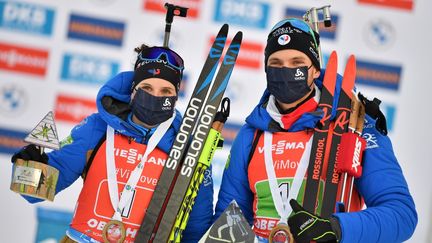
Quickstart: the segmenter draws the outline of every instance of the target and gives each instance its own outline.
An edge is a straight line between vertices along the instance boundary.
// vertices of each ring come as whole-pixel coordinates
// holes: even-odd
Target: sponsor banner
[[[179,98],[184,99],[182,98],[187,98],[186,95],[186,89],[188,88],[186,88],[189,84],[190,83],[189,80],[189,75],[190,77],[189,73],[183,73],[183,77],[180,85],[178,96]]]
[[[67,37],[71,39],[76,39],[93,42],[116,46],[122,46],[125,29],[125,23],[121,22],[85,16],[71,13],[69,21]]]
[[[168,3],[188,8],[187,17],[190,18],[197,18],[199,15],[200,11],[200,7],[202,0],[172,0]],[[144,0],[144,10],[149,10],[166,14],[166,10],[164,6],[167,1],[165,0]]]
[[[24,146],[28,144],[24,142],[24,138],[28,135],[28,132],[13,130],[2,128],[0,128],[0,153],[13,154]]]
[[[378,63],[367,61],[357,58],[357,68],[356,83],[359,84],[367,85],[371,86],[384,88],[392,90],[398,90],[400,82],[401,77],[402,67],[394,65]]]
[[[388,131],[390,132],[393,130],[394,126],[394,122],[396,113],[396,109],[395,105],[383,102],[380,106],[386,118],[386,122]]]
[[[412,11],[413,9],[414,4],[414,0],[358,0],[359,3],[368,4],[378,5],[381,6],[395,8],[401,9],[408,10]]]
[[[368,46],[375,50],[382,51],[389,49],[396,40],[396,30],[391,22],[384,19],[374,19],[369,22],[364,29],[364,39]]]
[[[264,62],[264,48],[263,44],[254,42],[247,41],[243,40],[241,46],[240,51],[238,55],[236,63],[236,67],[242,67],[255,69],[259,69],[262,65]],[[208,47],[207,51],[209,49],[215,38],[214,36],[210,38]],[[227,40],[227,42],[226,46],[229,46],[231,40]],[[224,52],[226,51],[225,49]]]
[[[56,121],[60,121],[72,123],[77,124],[86,117],[97,111],[96,104],[93,99],[87,99],[81,98],[74,96],[62,94],[58,94],[55,109],[55,117]]]
[[[64,236],[66,231],[69,227],[69,223],[71,222],[73,216],[73,212],[69,211],[65,211],[56,209],[37,207],[37,219],[36,242],[44,243],[55,242],[61,242],[61,240]]]
[[[338,27],[339,20],[339,16],[333,12],[331,12],[331,21],[332,25],[330,27],[326,27],[325,28],[324,23],[320,22],[318,28],[319,28],[319,32],[320,38],[323,38],[333,40],[336,38],[336,34]],[[287,7],[285,11],[285,17],[288,18],[298,18],[303,19],[303,15],[305,14],[308,9],[302,9],[290,7]],[[318,12],[318,17],[321,21],[323,19],[322,11]]]
[[[2,28],[35,34],[45,35],[48,36],[52,34],[55,12],[53,9],[49,8],[39,5],[35,5],[27,3],[10,1],[6,2],[0,2],[0,28]]]
[[[26,107],[27,109],[28,99],[28,95],[23,88],[12,83],[0,86],[0,115],[5,117],[10,116],[16,117],[23,113]]]
[[[36,49],[0,42],[0,69],[10,71],[23,73],[35,75],[40,76],[45,76],[48,63],[48,58],[49,54],[47,50]]]
[[[234,24],[248,27],[264,29],[267,28],[268,19],[270,11],[270,5],[267,3],[258,1],[250,0],[216,0],[216,3],[214,15],[214,21],[219,22]]]
[[[63,61],[61,75],[61,79],[65,81],[69,81],[89,84],[100,85],[104,83],[118,73],[120,64],[117,61],[91,56],[76,54],[66,53],[63,57]]]
[[[237,134],[242,126],[241,124],[227,122],[224,126],[222,132],[222,136],[224,139],[224,145],[232,145],[233,142]]]

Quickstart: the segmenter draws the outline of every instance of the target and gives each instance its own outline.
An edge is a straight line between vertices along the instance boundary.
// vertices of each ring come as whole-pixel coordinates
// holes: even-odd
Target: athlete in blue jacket
[[[67,238],[77,242],[89,242],[102,241],[102,228],[112,219],[121,220],[126,228],[126,242],[133,242],[156,184],[181,123],[181,115],[175,108],[183,70],[183,61],[179,55],[170,49],[161,47],[148,47],[144,45],[136,49],[138,56],[134,71],[120,73],[105,84],[100,90],[97,96],[98,113],[92,114],[74,127],[71,133],[62,143],[61,149],[40,156],[34,145],[27,146],[13,156],[12,161],[20,158],[46,162],[60,171],[59,178],[56,189],[57,193],[68,187],[81,176],[85,175],[84,185],[78,200],[73,219],[67,232]],[[201,187],[191,214],[188,226],[183,234],[183,242],[196,242],[210,225],[213,212],[213,188],[210,176]],[[116,215],[111,200],[117,195],[110,195],[110,186],[117,183],[118,193],[127,194],[123,190],[129,183],[129,179],[151,143],[157,145],[148,156],[144,164],[144,169],[137,174],[139,181],[131,186],[135,188],[135,193],[123,208],[121,214]],[[34,203],[41,200],[26,196],[27,200]],[[109,168],[113,169],[116,178],[109,177]],[[109,157],[114,157],[110,168]],[[108,144],[112,141],[112,147]]]
[[[362,136],[367,140],[367,147],[363,156],[363,172],[361,177],[355,180],[356,192],[352,203],[357,212],[336,212],[329,218],[322,218],[306,211],[300,206],[303,200],[305,179],[304,162],[309,163],[310,145],[313,130],[323,114],[317,108],[321,90],[324,70],[320,70],[317,48],[319,41],[319,36],[311,30],[308,24],[298,19],[288,19],[280,22],[272,29],[268,37],[265,53],[267,88],[259,103],[247,118],[246,123],[239,132],[232,146],[229,160],[224,172],[214,218],[217,219],[232,200],[236,200],[253,229],[260,242],[267,242],[270,234],[275,232],[280,235],[273,236],[273,242],[285,242],[286,238],[283,231],[270,232],[278,226],[288,225],[297,243],[314,241],[321,242],[401,242],[406,240],[412,235],[417,223],[417,215],[414,203],[399,165],[393,151],[390,139],[376,129],[376,120],[367,115]],[[336,107],[341,85],[341,78],[338,74],[333,107]],[[367,207],[362,210],[362,199]],[[298,200],[287,200],[290,197]],[[269,169],[274,171],[273,176]],[[276,182],[272,185],[271,179]]]

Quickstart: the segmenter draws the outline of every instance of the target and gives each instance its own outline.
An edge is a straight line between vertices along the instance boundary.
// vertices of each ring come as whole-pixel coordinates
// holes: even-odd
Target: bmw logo
[[[13,113],[15,114],[23,111],[27,104],[27,95],[23,89],[14,85],[10,84],[2,87],[0,87],[0,112],[3,113]]]

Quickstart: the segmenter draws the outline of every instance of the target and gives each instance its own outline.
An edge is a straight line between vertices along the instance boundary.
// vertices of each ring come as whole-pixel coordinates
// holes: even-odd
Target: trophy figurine
[[[59,173],[57,169],[43,162],[30,160],[17,159],[13,167],[13,175],[10,189],[15,192],[33,197],[51,201],[54,200],[55,191]],[[38,124],[23,141],[31,143],[39,147],[41,155],[44,151],[44,148],[54,149],[59,150],[60,145],[55,124],[53,117],[53,113],[50,111]]]

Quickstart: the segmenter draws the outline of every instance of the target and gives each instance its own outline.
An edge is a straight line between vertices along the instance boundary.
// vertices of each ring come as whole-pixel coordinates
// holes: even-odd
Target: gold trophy
[[[13,166],[13,175],[10,189],[15,192],[25,195],[46,200],[53,201],[59,174],[57,169],[42,162],[30,160],[17,159]],[[54,149],[58,150],[60,147],[56,127],[51,110],[38,124],[24,140],[26,142],[39,146],[41,154],[44,152],[44,148]]]

